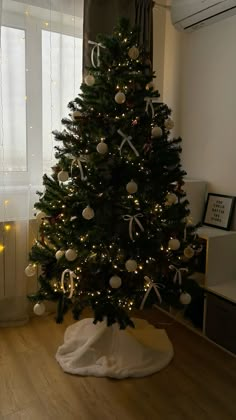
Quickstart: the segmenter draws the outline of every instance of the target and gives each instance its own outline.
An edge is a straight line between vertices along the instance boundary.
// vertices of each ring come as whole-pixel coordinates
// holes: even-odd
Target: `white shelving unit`
[[[201,286],[204,290],[205,299],[204,300],[203,326],[201,334],[222,348],[236,355],[236,334],[235,330],[236,318],[236,231],[227,231],[206,226],[202,226],[197,232],[200,238],[206,240],[206,250],[205,273],[196,273],[192,276]],[[183,323],[188,327],[195,329],[195,327],[189,325],[189,321],[184,318],[179,311],[171,311],[170,315],[178,321]],[[199,333],[199,329],[195,330]]]

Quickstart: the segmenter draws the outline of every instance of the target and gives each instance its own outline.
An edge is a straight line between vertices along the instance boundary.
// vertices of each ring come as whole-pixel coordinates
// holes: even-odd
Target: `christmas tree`
[[[150,61],[137,43],[138,29],[131,30],[128,21],[122,19],[111,36],[99,36],[92,50],[92,63],[81,86],[81,92],[69,105],[69,117],[62,120],[64,131],[54,131],[58,143],[55,154],[57,162],[50,177],[45,174],[43,178],[44,190],[35,206],[37,210],[36,217],[39,222],[39,238],[32,247],[26,274],[31,277],[40,266],[39,290],[29,298],[36,302],[35,313],[42,314],[44,310],[43,300],[58,301],[56,322],[62,322],[65,312],[72,310],[75,319],[79,319],[81,313],[86,306],[92,308],[95,322],[106,319],[109,326],[117,322],[122,329],[131,324],[130,309],[161,301],[188,304],[191,299],[189,276],[199,247],[198,239],[190,219],[188,205],[183,188],[185,175],[180,162],[181,138],[171,138],[171,130],[174,125],[169,107],[160,101],[160,96],[153,83],[154,74],[150,69]]]

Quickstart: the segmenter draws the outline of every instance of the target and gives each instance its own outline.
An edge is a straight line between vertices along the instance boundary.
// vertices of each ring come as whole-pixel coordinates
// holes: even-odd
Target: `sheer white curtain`
[[[24,279],[24,269],[30,244],[29,237],[33,238],[34,233],[30,232],[28,221],[34,217],[34,203],[37,199],[36,191],[42,189],[42,175],[46,172],[50,174],[50,169],[54,162],[54,142],[51,130],[61,128],[61,118],[68,115],[67,103],[78,94],[82,78],[83,0],[0,0],[0,47],[1,54],[0,67],[0,322],[2,303],[1,298],[26,294],[26,279]]]
[[[50,171],[54,158],[53,139],[51,133],[52,129],[60,129],[60,122],[62,117],[68,114],[67,103],[78,93],[82,76],[82,0],[1,0],[1,68],[0,91],[0,128],[1,132],[0,161],[0,186],[7,202],[7,209],[0,205],[0,219],[16,220],[29,217],[27,211],[23,210],[21,204],[25,206],[26,202],[19,204],[19,196],[13,207],[14,191],[22,191],[30,186],[32,191],[40,185],[43,172]]]

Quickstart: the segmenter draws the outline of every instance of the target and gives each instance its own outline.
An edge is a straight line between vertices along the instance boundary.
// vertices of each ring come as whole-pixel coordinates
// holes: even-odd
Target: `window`
[[[68,115],[67,103],[78,94],[82,78],[82,26],[83,4],[82,0],[52,0],[45,2],[41,0],[2,0],[3,4],[1,34],[2,57],[0,89],[0,198],[4,198],[9,208],[4,210],[0,202],[0,220],[6,219],[29,218],[29,206],[36,201],[37,197],[34,192],[39,189],[42,183],[42,176],[44,172],[50,173],[50,168],[55,163],[54,152],[54,140],[51,132],[55,129],[61,130],[61,119]],[[29,190],[30,185],[30,198],[25,195]],[[14,202],[14,209],[10,208],[10,203]]]
[[[82,49],[82,39],[54,32],[54,34],[42,29],[42,98],[43,144],[43,168],[44,172],[49,172],[54,158],[54,142],[51,135],[52,129],[56,129],[60,130],[62,117],[68,116],[68,110],[67,105],[70,100],[73,99],[78,92],[81,83],[82,69],[81,53]]]

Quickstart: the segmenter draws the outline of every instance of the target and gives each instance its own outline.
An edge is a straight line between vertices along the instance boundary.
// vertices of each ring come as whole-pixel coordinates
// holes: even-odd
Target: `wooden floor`
[[[73,321],[68,317],[63,325],[56,325],[52,316],[34,318],[24,327],[0,328],[0,420],[45,420],[49,419],[58,420],[160,420],[223,420],[236,419],[236,359],[179,324],[174,323],[156,310],[146,311],[144,317],[162,329],[162,322],[168,320],[171,325],[164,325],[174,346],[175,354],[174,359],[168,367],[151,376],[139,379],[114,380],[106,378],[82,377],[65,374],[55,360],[54,356],[58,346],[63,343],[64,330]]]

